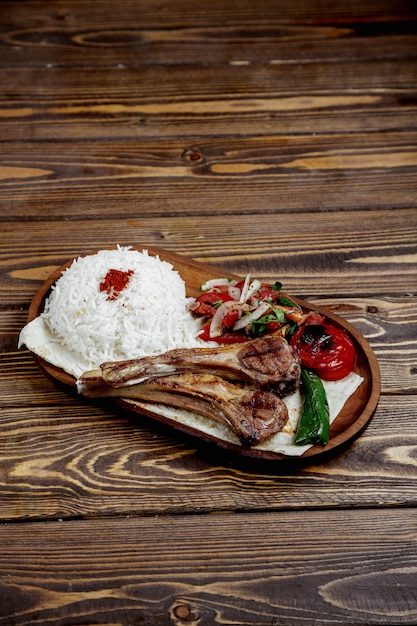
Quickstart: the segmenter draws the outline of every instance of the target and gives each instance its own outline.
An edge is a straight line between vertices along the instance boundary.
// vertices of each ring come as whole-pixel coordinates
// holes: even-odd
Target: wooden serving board
[[[364,380],[357,390],[348,400],[341,411],[331,425],[330,440],[326,446],[312,446],[300,458],[257,448],[244,448],[238,444],[234,444],[174,420],[157,412],[154,405],[129,399],[114,399],[114,403],[134,413],[143,414],[195,437],[210,442],[239,454],[264,460],[279,462],[295,462],[299,460],[311,462],[317,462],[352,442],[364,430],[374,414],[380,395],[380,377],[379,368],[375,355],[365,338],[347,321],[323,308],[314,306],[290,295],[306,312],[314,310],[326,316],[333,324],[347,331],[355,346],[357,355],[357,362],[355,370]],[[148,253],[172,264],[185,282],[187,295],[194,298],[198,295],[200,285],[207,280],[220,277],[241,278],[213,267],[162,249],[147,247]],[[71,265],[72,260],[54,271],[36,293],[31,303],[28,314],[28,323],[40,314],[44,308],[44,304],[52,286],[61,275],[64,270]],[[59,368],[34,355],[35,360],[41,372],[59,386],[67,388],[72,394],[75,390],[75,378]],[[140,251],[144,248],[133,247]]]

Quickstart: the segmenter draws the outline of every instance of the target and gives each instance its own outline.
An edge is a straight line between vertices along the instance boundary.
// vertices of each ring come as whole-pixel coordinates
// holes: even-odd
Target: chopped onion
[[[239,302],[240,298],[241,292],[240,288],[235,285],[237,284],[231,284],[228,288],[228,293],[231,298],[233,298],[234,301]]]
[[[247,302],[260,287],[261,287],[261,283],[258,279],[254,279],[251,283],[250,278],[250,274],[248,274],[245,279],[244,286],[243,284],[242,290],[239,301],[242,302]]]
[[[252,296],[248,301],[248,302],[253,310],[257,308],[258,305],[259,307],[260,302],[259,298],[255,297],[257,296]]]
[[[195,300],[189,304],[189,310],[193,312],[199,308],[200,304],[197,300]]]
[[[212,319],[210,324],[210,328],[209,332],[210,338],[213,338],[221,336],[223,332],[223,321],[225,316],[229,311],[234,310],[238,310],[241,312],[247,311],[249,309],[248,305],[242,303],[231,301],[227,301],[222,304],[216,311]]]
[[[239,301],[243,303],[244,302],[246,302],[247,298],[247,294],[250,282],[251,276],[250,274],[247,274],[243,285]]]
[[[254,279],[250,285],[249,286],[245,301],[249,300],[256,291],[258,291],[261,286],[261,282],[257,279]]]
[[[268,312],[272,306],[267,302],[261,302],[259,306],[253,311],[248,315],[243,316],[234,324],[233,329],[235,331],[245,328],[250,325],[253,321],[258,319]]]
[[[233,286],[237,284],[237,281],[228,279],[229,278],[219,278],[215,279],[212,279],[208,280],[204,283],[201,285],[200,290],[204,292],[216,287],[223,286]]]

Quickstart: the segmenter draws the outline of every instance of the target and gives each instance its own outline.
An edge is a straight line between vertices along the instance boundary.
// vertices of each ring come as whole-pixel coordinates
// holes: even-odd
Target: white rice
[[[104,362],[159,354],[173,348],[202,346],[202,341],[196,337],[202,323],[189,312],[184,282],[172,265],[151,255],[146,251],[138,252],[126,247],[119,247],[114,250],[103,250],[94,255],[77,258],[55,283],[41,315],[23,329],[20,342],[51,362],[77,377],[88,369],[94,369]],[[128,284],[115,299],[109,299],[107,291],[100,291],[100,284],[110,269],[133,271]],[[33,336],[38,337],[38,347],[29,345]],[[47,334],[51,345],[44,345]]]

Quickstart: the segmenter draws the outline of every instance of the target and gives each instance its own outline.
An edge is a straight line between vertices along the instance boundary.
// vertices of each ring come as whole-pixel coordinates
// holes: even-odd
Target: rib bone
[[[196,374],[192,373],[157,377],[146,382],[122,387],[108,386],[97,370],[83,374],[78,384],[79,390],[85,397],[121,397],[165,404],[192,411],[209,417],[223,424],[236,434],[243,446],[248,447],[261,442],[282,429],[288,419],[288,412],[285,403],[275,393],[245,385],[236,385],[210,374]]]
[[[174,349],[160,355],[110,363],[105,363],[101,365],[103,379],[110,385],[116,387],[134,384],[159,376],[190,371],[195,372],[215,374],[231,380],[242,380],[259,387],[269,387],[282,397],[298,389],[300,378],[300,366],[298,356],[285,339],[280,334],[272,334],[244,343],[209,348]]]

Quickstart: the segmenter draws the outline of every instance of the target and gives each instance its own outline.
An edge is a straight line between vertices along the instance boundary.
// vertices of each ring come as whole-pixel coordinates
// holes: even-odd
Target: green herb
[[[297,304],[292,300],[288,297],[284,295],[281,293],[279,296],[279,301],[281,305],[293,307],[296,309],[298,308]]]
[[[298,331],[299,327],[298,323],[296,322],[291,322],[293,323],[288,323],[287,327],[286,325],[285,336],[286,340],[289,342],[293,335]]]
[[[297,308],[297,304],[287,296],[285,294],[279,293],[279,302],[281,305],[293,307]],[[277,281],[272,285],[271,284],[271,289],[275,291],[280,292],[283,286],[281,282]]]
[[[272,312],[265,315],[258,319],[253,321],[251,329],[251,334],[256,336],[262,334],[265,330],[267,325],[271,322],[285,323],[285,315],[283,309],[276,308],[272,308]]]
[[[303,387],[304,397],[304,403],[294,443],[298,445],[315,444],[327,445],[330,435],[330,421],[329,408],[326,393],[322,382],[318,375],[306,368],[302,368],[301,373],[301,379]]]

